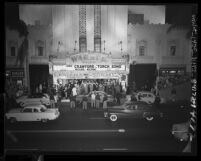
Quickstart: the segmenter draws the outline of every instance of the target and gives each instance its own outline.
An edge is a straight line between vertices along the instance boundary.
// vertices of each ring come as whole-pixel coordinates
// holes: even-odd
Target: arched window
[[[137,55],[142,56],[146,56],[147,54],[147,41],[143,40],[139,41],[137,41]]]
[[[12,40],[10,41],[9,42],[9,56],[17,56],[17,48],[18,44],[17,46],[17,41]]]
[[[168,56],[174,56],[178,55],[178,40],[170,40],[166,43],[168,43]]]
[[[45,54],[44,55],[45,49],[45,45],[43,41],[39,40],[36,42],[36,55],[39,56],[44,56]]]

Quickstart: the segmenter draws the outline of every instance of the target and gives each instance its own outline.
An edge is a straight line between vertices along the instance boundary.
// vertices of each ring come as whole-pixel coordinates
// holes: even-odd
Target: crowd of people
[[[190,76],[186,75],[171,75],[173,76],[169,75],[165,75],[167,76],[161,76],[159,77],[158,88],[160,89],[164,89],[173,87],[177,85],[182,84],[186,82],[190,81]]]
[[[124,81],[121,82],[117,80],[67,80],[66,84],[62,84],[52,85],[50,90],[49,91],[50,99],[55,101],[55,103],[59,102],[63,99],[69,100],[70,101],[71,109],[74,109],[77,105],[76,97],[79,95],[84,95],[82,102],[83,109],[86,110],[89,100],[88,102],[88,97],[90,97],[91,103],[90,101],[91,107],[92,108],[100,108],[100,105],[104,106],[102,108],[108,107],[107,106],[107,95],[105,94],[104,98],[101,98],[97,91],[102,91],[108,94],[113,96],[118,104],[120,104],[120,99],[123,94],[126,94],[126,85]]]
[[[103,91],[110,95],[111,95],[115,96],[116,90],[119,91],[119,89],[121,93],[125,93],[126,92],[125,85],[122,85],[122,83],[116,80],[70,80],[65,84],[64,85],[62,84],[54,85],[53,89],[54,87],[55,92],[57,92],[60,99],[65,98],[67,99],[70,98],[71,93],[73,92],[77,94],[78,95],[86,95],[93,91]]]

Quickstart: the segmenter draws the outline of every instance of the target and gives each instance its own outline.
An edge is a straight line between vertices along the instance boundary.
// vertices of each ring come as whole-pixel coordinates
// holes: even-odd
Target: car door
[[[132,103],[128,103],[126,104],[125,104],[123,109],[121,110],[120,115],[125,118],[135,118],[137,115],[135,109],[135,105]]]
[[[20,121],[32,121],[33,117],[33,112],[32,108],[24,108],[21,112],[18,119]]]
[[[33,108],[33,121],[40,121],[42,116],[40,110],[37,108]]]
[[[139,102],[135,102],[132,106],[133,106],[132,109],[133,110],[132,115],[133,118],[142,118],[144,111],[147,107],[148,106],[146,102],[141,102],[143,101]]]

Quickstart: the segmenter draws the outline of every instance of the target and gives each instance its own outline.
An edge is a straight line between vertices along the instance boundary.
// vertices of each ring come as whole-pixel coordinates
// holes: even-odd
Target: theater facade
[[[27,24],[29,33],[28,37],[29,43],[29,55],[27,60],[24,65],[20,70],[21,75],[18,74],[19,80],[22,80],[22,83],[29,87],[30,85],[32,92],[38,84],[42,83],[49,84],[58,82],[58,80],[81,79],[113,79],[120,80],[125,79],[128,84],[137,81],[142,84],[150,79],[152,85],[158,75],[165,73],[191,73],[191,40],[185,37],[187,30],[181,28],[172,30],[171,32],[166,32],[171,24],[148,23],[143,20],[135,23],[135,10],[130,11],[133,6],[123,5],[49,5],[51,12],[51,24],[45,25],[40,21],[36,19],[34,24]],[[6,30],[6,68],[11,69],[18,68],[15,64],[17,53],[12,52],[18,50],[22,40],[15,31]],[[27,63],[29,68],[25,65]]]

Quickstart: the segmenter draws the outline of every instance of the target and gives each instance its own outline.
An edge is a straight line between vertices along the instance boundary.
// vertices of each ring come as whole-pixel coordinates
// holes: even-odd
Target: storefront
[[[119,81],[126,80],[127,82],[128,69],[127,64],[125,59],[114,59],[105,54],[97,53],[78,53],[66,58],[66,60],[62,62],[62,60],[56,60],[56,59],[52,61],[49,66],[49,73],[53,75],[53,80],[54,84],[57,84],[57,82],[63,80],[84,79],[115,79]]]
[[[19,85],[24,85],[24,78],[25,76],[24,72],[24,68],[7,68],[6,71],[6,79],[10,81],[14,84]]]
[[[178,75],[185,75],[186,73],[186,66],[184,65],[162,65],[164,66],[160,66],[159,73],[160,76],[165,76],[169,75],[169,76],[173,75],[171,76]]]

